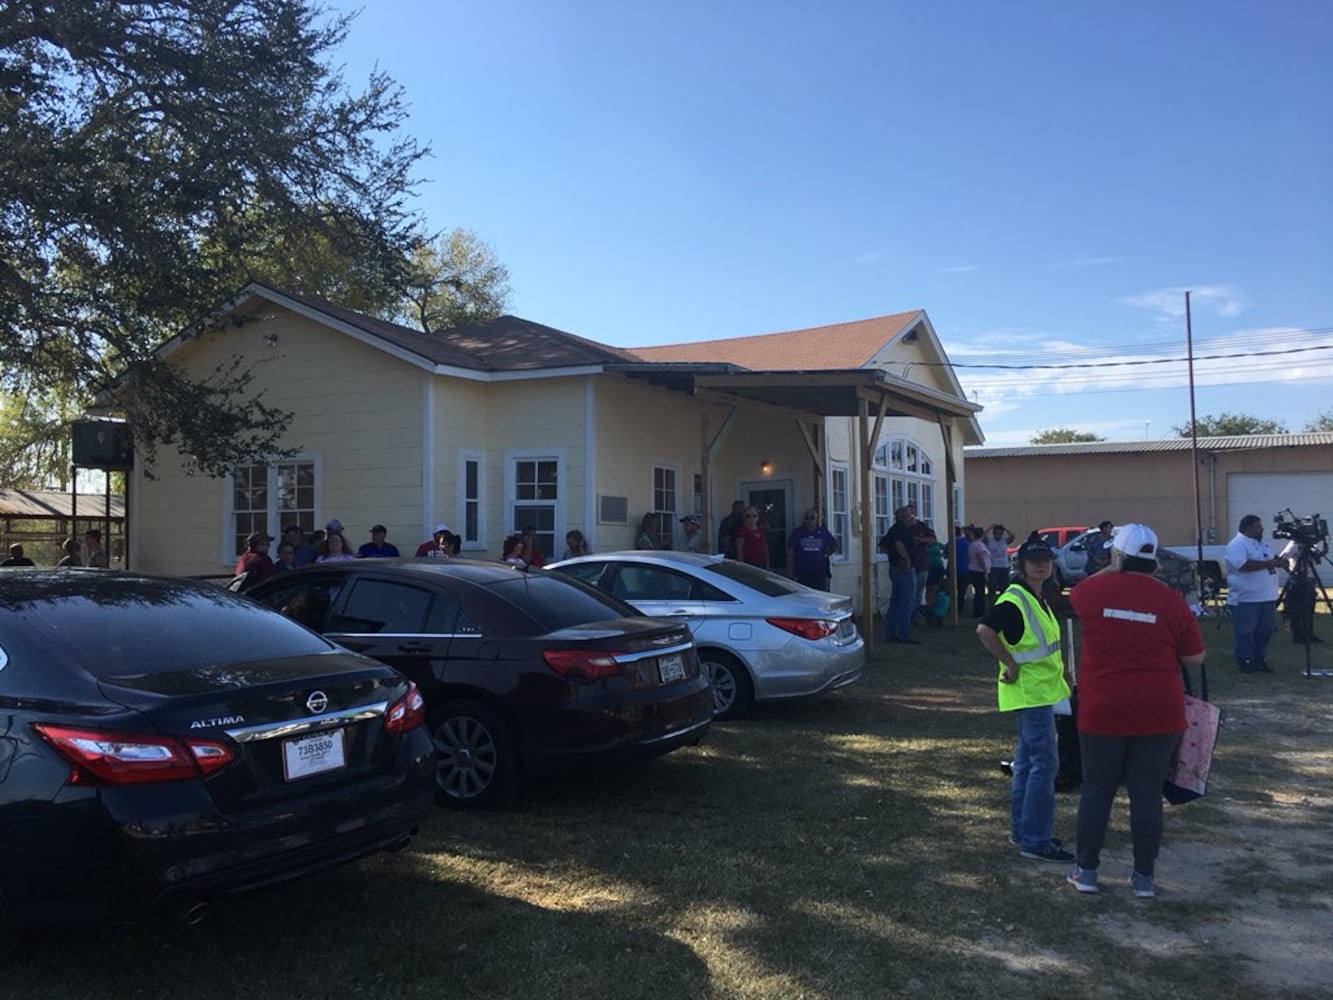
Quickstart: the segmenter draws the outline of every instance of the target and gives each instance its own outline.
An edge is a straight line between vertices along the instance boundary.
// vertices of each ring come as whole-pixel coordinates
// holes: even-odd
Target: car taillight
[[[384,729],[391,733],[401,735],[423,724],[425,720],[425,702],[415,683],[409,683],[409,688],[406,694],[389,706],[385,716]]]
[[[549,667],[568,680],[586,683],[600,679],[619,675],[622,671],[615,657],[622,654],[601,650],[594,651],[574,650],[544,650],[543,656]]]
[[[818,619],[788,618],[766,618],[768,623],[778,628],[806,639],[817,640],[825,638],[836,633],[837,629],[837,622]]]
[[[121,785],[202,778],[216,772],[234,759],[235,753],[228,745],[210,740],[78,729],[34,722],[33,727],[58,753],[72,764],[71,783],[83,785],[101,783]]]

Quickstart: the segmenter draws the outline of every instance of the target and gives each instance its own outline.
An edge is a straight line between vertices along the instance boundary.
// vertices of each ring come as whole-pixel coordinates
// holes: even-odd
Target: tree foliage
[[[398,133],[406,116],[401,93],[388,77],[376,72],[362,92],[351,92],[325,61],[347,35],[346,17],[328,18],[305,0],[165,0],[132,4],[113,0],[64,0],[0,5],[0,240],[0,390],[22,397],[58,383],[70,383],[83,399],[114,381],[135,391],[117,396],[131,416],[139,446],[174,443],[204,472],[222,474],[238,463],[282,452],[289,416],[251,400],[246,370],[226,367],[193,389],[181,374],[152,351],[257,274],[303,290],[340,298],[380,306],[397,301],[418,222],[407,210],[414,167],[426,150]],[[278,260],[288,273],[270,273]]]
[[[406,291],[399,305],[390,318],[428,332],[467,324],[495,317],[503,312],[510,294],[508,270],[500,263],[493,250],[473,232],[465,229],[455,229],[432,240],[424,241],[413,249]]]
[[[1090,442],[1101,441],[1106,439],[1090,432],[1082,432],[1069,428],[1061,428],[1046,429],[1029,437],[1029,443],[1033,445]]]
[[[1287,427],[1279,421],[1262,419],[1248,414],[1236,414],[1225,412],[1218,415],[1207,415],[1197,419],[1199,437],[1215,437],[1238,436],[1258,434],[1281,434],[1288,433]],[[1173,426],[1172,431],[1180,437],[1191,437],[1191,428],[1189,422]]]
[[[1320,412],[1306,424],[1304,430],[1308,432],[1328,432],[1333,431],[1333,410]]]

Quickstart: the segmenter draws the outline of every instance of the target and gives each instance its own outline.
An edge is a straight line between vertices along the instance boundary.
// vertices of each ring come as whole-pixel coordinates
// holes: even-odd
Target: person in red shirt
[[[1147,525],[1132,523],[1120,526],[1109,543],[1111,562],[1107,569],[1075,585],[1069,597],[1081,627],[1077,722],[1082,763],[1082,785],[1078,810],[1076,866],[1067,878],[1080,892],[1096,892],[1099,857],[1113,801],[1120,783],[1125,785],[1129,795],[1134,867],[1130,883],[1136,897],[1153,897],[1154,866],[1162,835],[1162,788],[1170,758],[1186,726],[1181,668],[1202,665],[1206,651],[1197,621],[1183,597],[1152,575],[1156,571],[1157,536]]]
[[[263,580],[275,575],[276,568],[268,553],[272,537],[261,531],[253,531],[247,537],[247,552],[240,557],[235,568],[235,576],[246,575],[241,590],[248,590]]]
[[[761,525],[759,511],[752,506],[745,509],[741,526],[734,531],[734,542],[736,549],[736,558],[740,561],[767,569],[770,567],[767,534]]]
[[[415,553],[416,557],[436,557],[444,555],[442,544],[444,537],[450,533],[447,525],[440,523],[435,525],[432,537],[419,545]]]

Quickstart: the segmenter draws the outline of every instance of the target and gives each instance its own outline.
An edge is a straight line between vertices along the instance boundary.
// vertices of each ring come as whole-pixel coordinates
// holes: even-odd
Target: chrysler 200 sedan
[[[49,926],[143,916],[160,909],[191,919],[215,896],[273,883],[407,844],[432,804],[434,762],[420,694],[413,684],[382,664],[345,651],[271,611],[213,585],[102,570],[0,570],[0,845],[0,926]]]
[[[700,740],[712,721],[712,694],[685,626],[643,618],[630,607],[566,577],[500,563],[455,559],[359,559],[313,565],[273,577],[247,592],[247,596],[295,618],[339,644],[394,666],[419,686],[426,700],[429,726],[438,756],[438,802],[451,807],[481,806],[509,796],[524,777],[607,762],[652,757]]]

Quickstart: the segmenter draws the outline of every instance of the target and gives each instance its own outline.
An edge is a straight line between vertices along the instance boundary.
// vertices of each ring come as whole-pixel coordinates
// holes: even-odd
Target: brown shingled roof
[[[846,323],[770,334],[652,347],[639,347],[630,349],[638,358],[653,362],[726,362],[759,371],[805,371],[827,369],[845,370],[863,367],[891,340],[902,332],[922,314],[919,310]]]
[[[629,352],[511,315],[505,315],[463,326],[426,333],[347,309],[315,297],[285,291],[254,281],[242,291],[258,294],[270,301],[292,300],[380,339],[416,354],[434,363],[481,371],[523,371],[613,363],[639,360]]]

